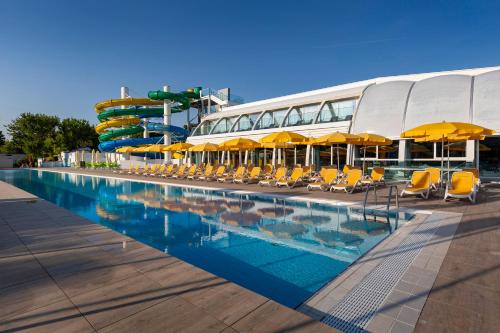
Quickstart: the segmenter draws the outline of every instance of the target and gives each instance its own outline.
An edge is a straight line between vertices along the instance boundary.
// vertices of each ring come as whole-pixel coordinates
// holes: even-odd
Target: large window
[[[255,114],[244,115],[237,121],[234,127],[234,132],[248,131],[253,129],[253,127],[259,115],[259,113],[253,113]]]
[[[280,127],[281,124],[288,110],[289,109],[277,109],[279,110],[270,111],[266,111],[260,119],[258,123],[257,124],[255,129],[262,129],[275,128]]]
[[[326,102],[319,113],[318,120],[317,118],[317,123],[323,123],[341,121],[351,120],[356,106],[356,100],[344,100],[346,101],[332,102]]]
[[[406,140],[407,151],[407,155],[411,159],[434,159],[434,143],[426,142],[417,143],[412,140],[408,140],[407,142]]]
[[[284,126],[293,126],[308,125],[313,123],[319,111],[320,104],[313,104],[309,105],[299,106],[293,108],[288,115]]]
[[[193,136],[197,136],[208,135],[210,132],[215,122],[214,120],[205,120],[196,128],[192,135]]]
[[[211,134],[215,134],[228,133],[237,117],[233,117],[229,118],[222,118],[214,127],[211,133]]]
[[[479,166],[480,172],[482,176],[493,177],[500,177],[500,137],[496,136],[497,137],[489,137],[479,143]],[[477,152],[477,145],[476,150]]]

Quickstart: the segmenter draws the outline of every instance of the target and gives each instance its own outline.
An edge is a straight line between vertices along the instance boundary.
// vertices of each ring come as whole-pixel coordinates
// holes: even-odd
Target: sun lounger
[[[407,183],[405,187],[401,193],[401,198],[405,195],[419,195],[426,199],[429,197],[430,192],[432,188],[431,177],[430,173],[426,171],[414,171],[411,180]]]
[[[205,177],[205,180],[210,181],[215,181],[222,177],[223,177],[224,174],[226,170],[226,166],[225,165],[221,165],[219,166],[218,166],[214,174]]]
[[[178,166],[174,164],[169,164],[162,173],[157,176],[159,176],[164,178],[171,177],[177,170],[177,168]]]
[[[143,175],[148,173],[150,169],[150,165],[147,164],[141,169],[136,170],[136,175]]]
[[[235,183],[244,183],[248,184],[257,183],[261,180],[261,173],[262,171],[260,167],[253,167],[250,173],[248,173],[242,176],[242,177],[236,178],[232,181]]]
[[[469,199],[473,203],[475,203],[476,197],[476,183],[474,175],[472,172],[464,171],[457,171],[452,174],[451,183],[446,185],[446,190],[444,198],[445,202],[449,198]]]
[[[337,190],[343,190],[348,193],[352,193],[357,189],[361,187],[362,171],[359,169],[352,169],[348,171],[344,179],[340,182],[331,186],[330,189],[333,193]]]
[[[479,190],[479,188],[481,184],[480,176],[479,174],[479,170],[476,168],[465,168],[461,170],[467,172],[472,172],[474,176],[475,182],[477,189],[475,190]]]
[[[361,184],[366,185],[380,185],[385,183],[384,177],[385,173],[385,169],[382,167],[374,167],[372,170],[371,174],[365,178],[361,181]]]
[[[286,186],[289,188],[294,188],[294,187],[303,185],[303,168],[301,167],[296,167],[298,168],[294,168],[290,176],[288,177],[283,177],[275,183],[277,187]]]
[[[276,182],[280,180],[284,177],[286,177],[287,172],[287,168],[285,167],[279,167],[276,171],[275,175],[271,178],[260,180],[258,184],[261,186],[266,186],[264,185],[271,186],[272,186],[276,184]]]
[[[179,175],[177,178],[182,179],[186,179],[187,177],[191,177],[195,175],[197,172],[199,168],[197,165],[191,165],[188,170],[187,173]]]
[[[437,190],[440,186],[441,182],[441,169],[439,168],[425,168],[424,171],[429,172],[431,180],[431,186],[433,190]]]
[[[195,175],[188,179],[196,180],[195,179],[203,180],[207,177],[213,174],[214,166],[212,165],[207,165],[203,172],[201,172]]]
[[[181,165],[176,172],[171,175],[171,178],[176,178],[174,179],[180,178],[184,178],[185,176],[187,166],[185,165]]]
[[[338,175],[338,170],[336,169],[325,169],[327,168],[320,170],[320,175],[319,179],[317,179],[312,183],[308,184],[307,189],[310,191],[317,189],[324,190],[322,191],[326,191],[329,189],[336,183]]]
[[[130,164],[128,169],[122,169],[118,170],[118,174],[123,174],[127,173],[128,174],[132,174],[134,171],[134,165],[132,164]]]
[[[219,182],[232,182],[235,178],[239,178],[243,176],[244,175],[246,171],[246,167],[242,166],[241,166],[237,168],[237,169],[234,173],[221,177],[216,180]]]

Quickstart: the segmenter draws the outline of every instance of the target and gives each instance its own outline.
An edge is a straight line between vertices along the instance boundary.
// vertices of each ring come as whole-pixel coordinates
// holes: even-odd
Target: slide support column
[[[171,124],[171,104],[169,100],[164,100],[164,111],[163,124],[166,125],[170,126]],[[164,145],[170,145],[171,143],[171,136],[170,132],[165,132],[164,135]],[[166,163],[170,163],[171,157],[170,152],[165,152],[164,158]],[[162,88],[164,92],[170,92],[170,86],[166,85]]]

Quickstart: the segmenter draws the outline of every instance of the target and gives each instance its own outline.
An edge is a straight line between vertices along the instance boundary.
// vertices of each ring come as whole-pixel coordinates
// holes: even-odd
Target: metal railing
[[[393,195],[395,198],[395,206],[396,210],[395,219],[395,226],[394,230],[398,229],[399,215],[399,205],[398,188],[396,184],[388,184],[389,192],[386,204],[386,212],[385,210],[387,222],[390,226],[390,211]],[[366,188],[365,195],[363,203],[363,218],[367,221],[366,212],[366,208],[370,191],[373,190],[375,201],[375,210],[378,203],[377,188],[377,184],[372,185],[367,185]],[[374,211],[375,220],[377,215]],[[393,192],[395,188],[395,193]]]

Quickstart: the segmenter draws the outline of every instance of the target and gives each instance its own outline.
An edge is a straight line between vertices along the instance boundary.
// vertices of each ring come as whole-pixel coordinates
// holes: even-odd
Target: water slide
[[[147,95],[151,98],[134,98],[114,99],[101,102],[95,105],[95,110],[98,114],[97,118],[101,121],[95,128],[99,136],[100,143],[99,148],[100,151],[108,152],[124,146],[137,146],[148,144],[163,143],[163,136],[155,136],[147,138],[130,138],[130,136],[141,134],[145,130],[155,133],[171,133],[173,140],[185,140],[189,132],[181,127],[170,125],[165,125],[161,122],[157,122],[149,121],[145,122],[141,119],[154,118],[163,118],[163,106],[163,100],[169,100],[176,103],[171,108],[171,113],[177,113],[189,109],[192,99],[199,98],[199,92],[201,88],[198,87],[178,93],[158,91],[152,91]]]

